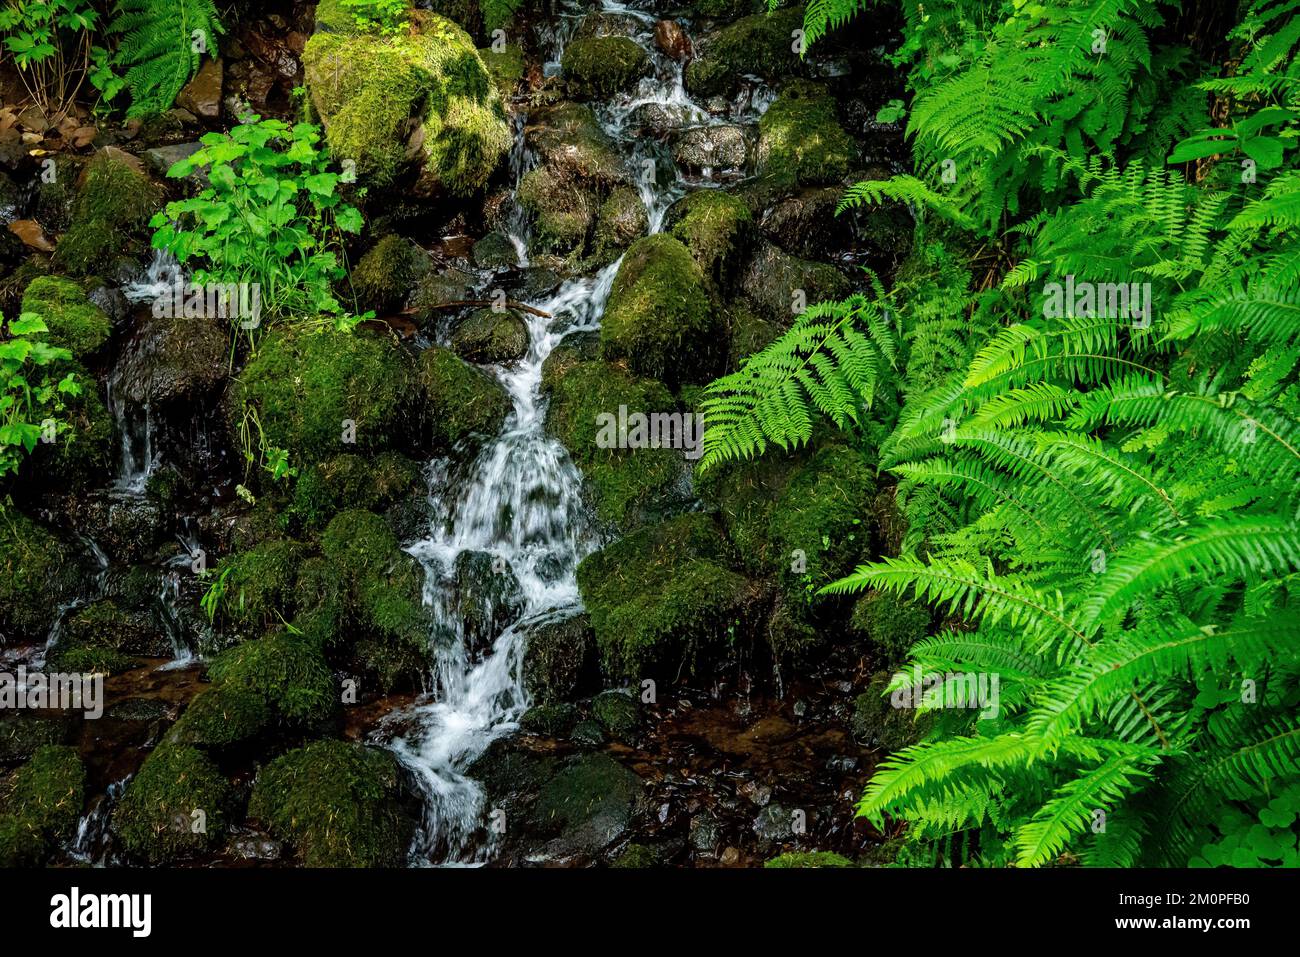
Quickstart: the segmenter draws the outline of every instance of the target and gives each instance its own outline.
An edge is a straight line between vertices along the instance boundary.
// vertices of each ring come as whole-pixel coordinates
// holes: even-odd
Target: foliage
[[[165,111],[171,107],[180,91],[198,69],[205,54],[216,54],[216,37],[224,32],[213,0],[120,0],[109,30],[122,34],[115,56],[115,65],[125,70],[124,81],[131,98],[129,117],[145,116]]]
[[[1294,316],[1300,297],[1300,178],[1284,161],[1295,140],[1295,3],[1253,2],[1231,36],[1239,45],[1224,78],[1197,78],[1189,51],[1172,42],[1162,5],[1144,0],[1083,1],[1030,6],[904,4],[904,43],[893,59],[911,65],[909,127],[918,173],[851,189],[841,207],[906,200],[921,219],[920,268],[901,273],[889,295],[899,314],[901,412],[879,455],[911,525],[900,556],[867,563],[826,591],[906,594],[945,612],[946,628],[918,642],[886,693],[939,716],[927,738],[879,764],[858,810],[880,826],[888,815],[910,823],[911,859],[997,865],[1284,864],[1295,860],[1294,786],[1300,771],[1298,616],[1293,592],[1300,567],[1300,343]],[[843,396],[834,405],[789,392],[761,413],[742,406],[715,441],[734,456],[762,450],[754,435],[806,436],[813,407],[853,427]],[[996,708],[955,698],[968,677],[998,678]],[[987,249],[980,293],[954,250]],[[796,347],[796,328],[758,357],[759,368]],[[1205,92],[1220,96],[1221,125],[1209,130]],[[958,292],[943,309],[942,289]]]
[[[0,478],[17,471],[25,456],[33,451],[39,441],[55,439],[71,430],[68,422],[54,417],[65,409],[64,398],[79,395],[82,387],[73,371],[58,376],[54,368],[58,362],[72,359],[70,350],[49,345],[40,335],[49,331],[41,315],[26,311],[6,325],[0,316]]]
[[[156,229],[152,245],[172,252],[181,263],[195,262],[194,283],[236,284],[260,290],[261,312],[272,319],[310,320],[322,313],[341,315],[342,309],[332,290],[332,283],[344,275],[338,256],[342,233],[358,233],[363,222],[360,213],[340,197],[339,185],[343,175],[330,171],[326,153],[318,147],[320,132],[314,125],[255,119],[226,133],[209,133],[202,138],[202,148],[170,169],[169,177],[182,178],[203,170],[208,184],[196,196],[170,204],[150,222]],[[260,318],[242,323],[251,336]]]
[[[100,14],[87,0],[15,0],[0,10],[0,41],[33,101],[53,126],[67,114],[84,85],[88,82],[108,100],[118,93],[122,82],[113,72],[107,51],[93,42]]]
[[[410,4],[405,0],[341,0],[342,7],[351,13],[357,26],[362,29],[376,27],[385,34],[395,34],[407,29],[409,25]]]

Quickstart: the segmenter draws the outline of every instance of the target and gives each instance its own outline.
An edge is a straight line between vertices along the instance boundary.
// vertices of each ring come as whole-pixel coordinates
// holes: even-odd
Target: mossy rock
[[[640,724],[640,704],[632,692],[624,689],[614,689],[603,692],[595,697],[592,702],[592,714],[612,740],[629,744],[634,743]]]
[[[810,852],[788,852],[770,859],[764,863],[764,868],[852,868],[857,867],[855,862],[837,853],[824,851],[814,851]]]
[[[59,238],[52,261],[55,268],[70,275],[81,277],[91,275],[123,252],[124,240],[118,228],[98,220],[88,220],[75,223]]]
[[[564,617],[553,617],[530,625],[527,630],[527,643],[523,668],[525,689],[534,703],[541,706],[568,701],[586,690],[595,677],[595,642],[589,617],[583,613]]]
[[[631,90],[640,78],[647,75],[652,68],[649,54],[631,38],[619,36],[600,36],[572,40],[566,45],[562,60],[563,76],[572,89],[581,97],[606,97]]]
[[[177,744],[217,750],[250,741],[264,731],[273,719],[271,710],[263,696],[233,684],[217,684],[201,692],[190,701],[180,718],[168,733],[169,740]]]
[[[805,306],[818,302],[844,300],[853,290],[853,285],[837,268],[829,264],[806,260],[786,254],[770,242],[761,239],[744,265],[738,278],[739,291],[760,317],[786,328],[792,324]]]
[[[455,313],[453,309],[443,308],[451,304],[462,302],[471,298],[476,277],[469,272],[455,267],[449,267],[428,274],[418,283],[411,297],[409,305],[415,320],[422,329],[438,328],[442,321]]]
[[[748,205],[740,197],[717,190],[697,190],[672,205],[666,215],[665,229],[685,245],[700,268],[720,289],[729,289],[741,261],[748,250],[754,231],[754,216]]]
[[[220,654],[209,666],[209,675],[217,688],[263,699],[276,715],[300,727],[320,727],[333,716],[339,705],[340,695],[330,669],[320,649],[308,640],[291,633],[279,633],[260,639],[244,642]]]
[[[370,453],[411,447],[417,435],[421,408],[410,400],[416,382],[411,362],[401,347],[390,338],[363,332],[293,330],[285,328],[269,332],[233,387],[231,432],[237,436],[243,402],[256,407],[267,444],[286,449],[298,460],[322,461],[342,452]],[[344,438],[356,438],[351,445]]]
[[[47,745],[38,749],[31,759],[0,785],[0,867],[38,867],[57,843],[70,838],[75,834],[85,796],[85,770],[75,748],[63,745]]]
[[[219,607],[221,615],[244,629],[259,630],[278,621],[292,610],[299,565],[306,554],[305,546],[298,542],[282,539],[271,539],[221,561],[214,572],[224,591]]]
[[[0,507],[0,644],[6,645],[45,639],[57,616],[59,604],[68,599],[77,588],[80,571],[71,549],[46,529],[15,509]]]
[[[924,605],[887,592],[874,592],[860,598],[854,605],[850,621],[851,628],[870,642],[879,654],[881,662],[892,667],[902,662],[913,645],[930,633],[931,613]]]
[[[42,276],[33,280],[24,293],[21,312],[33,312],[40,315],[49,329],[44,338],[50,345],[69,349],[76,358],[96,352],[110,336],[110,321],[103,311],[90,302],[82,287],[70,279],[54,276]]]
[[[855,697],[853,714],[850,720],[850,729],[855,740],[867,748],[895,752],[916,743],[933,724],[933,713],[918,717],[916,709],[909,707],[894,707],[885,691],[892,679],[888,672],[879,672],[873,676],[865,692]]]
[[[515,362],[527,354],[529,342],[528,327],[519,313],[511,309],[496,310],[490,306],[473,311],[457,324],[452,334],[450,344],[453,351],[461,358],[469,362],[484,364],[493,364]]]
[[[839,123],[834,99],[821,84],[801,80],[790,83],[764,114],[759,123],[758,163],[759,171],[780,181],[802,185],[811,184],[838,183],[846,177],[857,156],[857,147]]]
[[[617,146],[601,124],[591,106],[565,101],[537,112],[526,132],[526,142],[538,155],[539,167],[557,170],[569,177],[589,181],[608,188],[629,182],[627,170]]]
[[[519,258],[518,251],[509,236],[500,231],[492,231],[475,243],[472,249],[472,258],[475,265],[482,269],[503,270],[517,267]]]
[[[404,813],[401,802],[401,772],[392,753],[342,741],[324,740],[287,753],[264,767],[257,776],[249,803],[249,815],[264,822],[275,837],[291,844],[306,867],[397,867],[403,862],[415,822]]]
[[[628,186],[618,186],[608,194],[597,210],[594,230],[588,262],[594,265],[603,265],[613,261],[636,240],[646,234],[648,227],[648,215],[643,201],[637,191]]]
[[[429,428],[434,448],[446,452],[464,446],[475,448],[484,441],[498,435],[513,407],[507,394],[498,382],[489,374],[466,363],[449,350],[435,346],[422,351],[419,360],[421,379],[429,407]]]
[[[567,702],[555,702],[557,703],[533,705],[520,720],[520,727],[527,732],[553,737],[560,737],[569,733],[577,722],[577,707]]]
[[[524,175],[518,191],[518,202],[533,218],[534,225],[532,238],[534,250],[563,255],[574,254],[572,265],[579,263],[589,233],[593,230],[599,203],[599,194],[593,190],[576,188],[573,180],[562,171],[549,166],[539,166]]]
[[[489,47],[479,49],[478,53],[503,99],[507,100],[515,94],[526,72],[522,48],[516,44],[508,44],[499,52]]]
[[[789,7],[769,14],[761,13],[746,17],[701,39],[695,46],[695,56],[684,73],[685,88],[698,99],[735,92],[745,76],[756,76],[771,84],[805,73],[804,64],[793,46],[793,36],[803,25],[803,10],[798,7]]]
[[[228,830],[233,801],[233,792],[228,782],[208,757],[194,747],[164,741],[152,752],[129,783],[113,815],[113,828],[127,851],[140,860],[153,865],[163,864],[190,857],[220,845]]]
[[[727,311],[729,333],[728,372],[737,371],[746,359],[765,348],[777,339],[784,330],[781,325],[761,317],[745,302],[736,299]]]
[[[27,709],[12,709],[0,713],[0,764],[9,765],[21,763],[31,759],[39,749],[47,745],[72,744],[78,738],[81,727],[82,716],[75,713],[56,711],[35,711]]]
[[[708,515],[692,513],[635,532],[584,559],[577,569],[578,586],[590,616],[606,673],[619,678],[636,679],[656,675],[677,674],[684,665],[689,672],[699,659],[724,657],[751,628],[759,589],[735,569],[738,560]]]
[[[420,168],[417,190],[424,193],[445,191],[455,196],[469,196],[485,184],[511,146],[511,137],[500,95],[469,35],[452,21],[432,14],[418,16],[418,32],[393,36],[318,32],[308,40],[303,56],[306,84],[334,156],[355,161],[360,178],[376,188],[393,184],[403,172],[411,153],[418,155]]]
[[[699,0],[692,5],[693,10],[701,17],[707,19],[732,20],[748,15],[759,13],[766,7],[764,0]]]
[[[606,754],[596,753],[581,755],[571,759],[542,786],[531,814],[540,831],[558,834],[548,849],[557,859],[595,854],[625,833],[639,804],[643,791],[642,782],[636,774]]]
[[[630,843],[611,864],[612,868],[627,869],[646,869],[656,867],[659,859],[653,849],[645,845],[637,843]]]
[[[706,382],[719,372],[725,355],[725,330],[720,309],[716,306],[699,265],[680,241],[663,233],[639,239],[625,253],[609,297],[601,326],[602,355],[608,360],[625,361],[634,373],[657,378],[672,386],[690,382]]]
[[[105,598],[96,600],[69,612],[64,621],[54,659],[61,660],[73,649],[103,649],[119,652],[124,656],[171,657],[173,643],[152,617],[149,611],[128,608],[114,598]]]
[[[602,361],[579,362],[562,366],[564,355],[552,353],[543,369],[543,385],[551,398],[546,415],[546,429],[564,445],[584,476],[584,491],[599,519],[623,531],[680,510],[690,498],[687,461],[681,452],[668,448],[602,448],[602,416],[618,416],[620,407],[646,414],[676,412],[676,403],[663,383],[634,376],[619,367]]]
[[[419,464],[399,453],[385,452],[372,458],[346,453],[304,468],[295,482],[289,514],[307,530],[321,527],[340,511],[355,507],[380,514],[413,495],[423,495],[425,487]]]
[[[129,232],[143,230],[163,203],[164,194],[161,188],[131,163],[126,154],[113,149],[99,151],[86,166],[82,174],[78,196],[73,209],[74,222],[96,221],[117,229]]]
[[[394,234],[385,236],[359,260],[351,275],[352,287],[363,311],[368,309],[383,313],[399,308],[417,283],[430,269],[429,259],[422,249],[410,241]]]

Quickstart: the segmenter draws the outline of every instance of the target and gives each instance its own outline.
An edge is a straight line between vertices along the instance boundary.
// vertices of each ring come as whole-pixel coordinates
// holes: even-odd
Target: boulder
[[[775,323],[784,328],[791,324],[803,308],[818,301],[841,300],[854,290],[849,280],[834,266],[802,259],[786,254],[770,242],[760,241],[741,270],[737,280],[739,289],[760,317]]]
[[[733,125],[697,126],[683,131],[675,138],[672,149],[674,159],[678,166],[690,171],[736,172],[742,170],[747,160],[748,150],[745,133],[742,127]]]
[[[566,45],[562,60],[563,75],[570,89],[580,98],[606,97],[630,91],[642,77],[650,73],[652,64],[648,52],[633,40],[625,36],[597,36],[572,40]]]
[[[590,688],[597,676],[595,643],[589,616],[582,613],[559,612],[522,625],[527,642],[524,660],[524,683],[530,698],[536,705],[544,706],[571,700]],[[541,715],[533,720],[540,721]]]
[[[449,350],[435,346],[422,351],[419,360],[421,383],[428,402],[428,426],[435,448],[446,453],[458,448],[473,449],[499,434],[512,408],[511,401],[503,388],[491,375],[466,363]]]
[[[695,57],[685,70],[684,80],[687,91],[699,101],[715,95],[729,96],[737,90],[746,76],[756,76],[772,85],[806,73],[793,36],[803,25],[803,10],[796,6],[746,17],[700,39],[695,45]]]
[[[823,85],[798,79],[788,84],[760,119],[757,158],[759,172],[777,180],[801,185],[838,183],[846,177],[857,157],[857,146],[838,122],[834,99]]]

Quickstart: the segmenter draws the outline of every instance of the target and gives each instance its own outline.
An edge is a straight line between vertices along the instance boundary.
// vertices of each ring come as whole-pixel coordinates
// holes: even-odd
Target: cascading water
[[[515,730],[529,703],[521,675],[529,628],[581,611],[575,576],[576,564],[597,545],[580,497],[581,477],[562,446],[543,432],[545,408],[540,388],[542,363],[565,333],[598,329],[620,262],[613,262],[591,277],[569,279],[552,297],[527,304],[547,315],[525,314],[531,344],[524,360],[495,371],[515,406],[503,433],[480,452],[461,481],[453,481],[446,460],[430,462],[431,533],[408,549],[426,568],[425,600],[436,619],[433,699],[392,718],[403,727],[400,736],[386,742],[419,781],[425,803],[423,826],[411,849],[412,863],[473,863],[485,859],[491,847],[473,843],[484,816],[482,788],[464,772],[495,738]],[[602,125],[621,148],[648,213],[650,233],[661,231],[667,208],[686,191],[679,174],[663,178],[659,144],[635,135],[628,118],[636,108],[652,103],[671,108],[683,126],[707,124],[710,116],[686,96],[680,64],[658,54],[653,45],[653,15],[608,1],[603,10],[635,17],[642,25],[633,38],[654,57],[658,69],[632,94],[595,108]],[[456,558],[467,553],[485,553],[517,577],[523,594],[522,611],[482,656],[475,653],[454,608]],[[550,37],[553,73],[577,18],[567,18]],[[523,124],[518,124],[513,166],[516,186],[534,158],[522,148]],[[526,222],[516,201],[508,217],[512,239],[522,248],[527,240]]]

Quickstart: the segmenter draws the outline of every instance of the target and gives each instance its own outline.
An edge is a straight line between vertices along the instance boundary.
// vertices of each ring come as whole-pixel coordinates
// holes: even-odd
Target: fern
[[[180,91],[198,69],[205,52],[215,53],[216,37],[224,32],[213,0],[119,0],[110,30],[122,34],[116,54],[116,64],[125,71],[125,83],[132,97],[128,115],[134,117],[149,115],[170,109]]]

